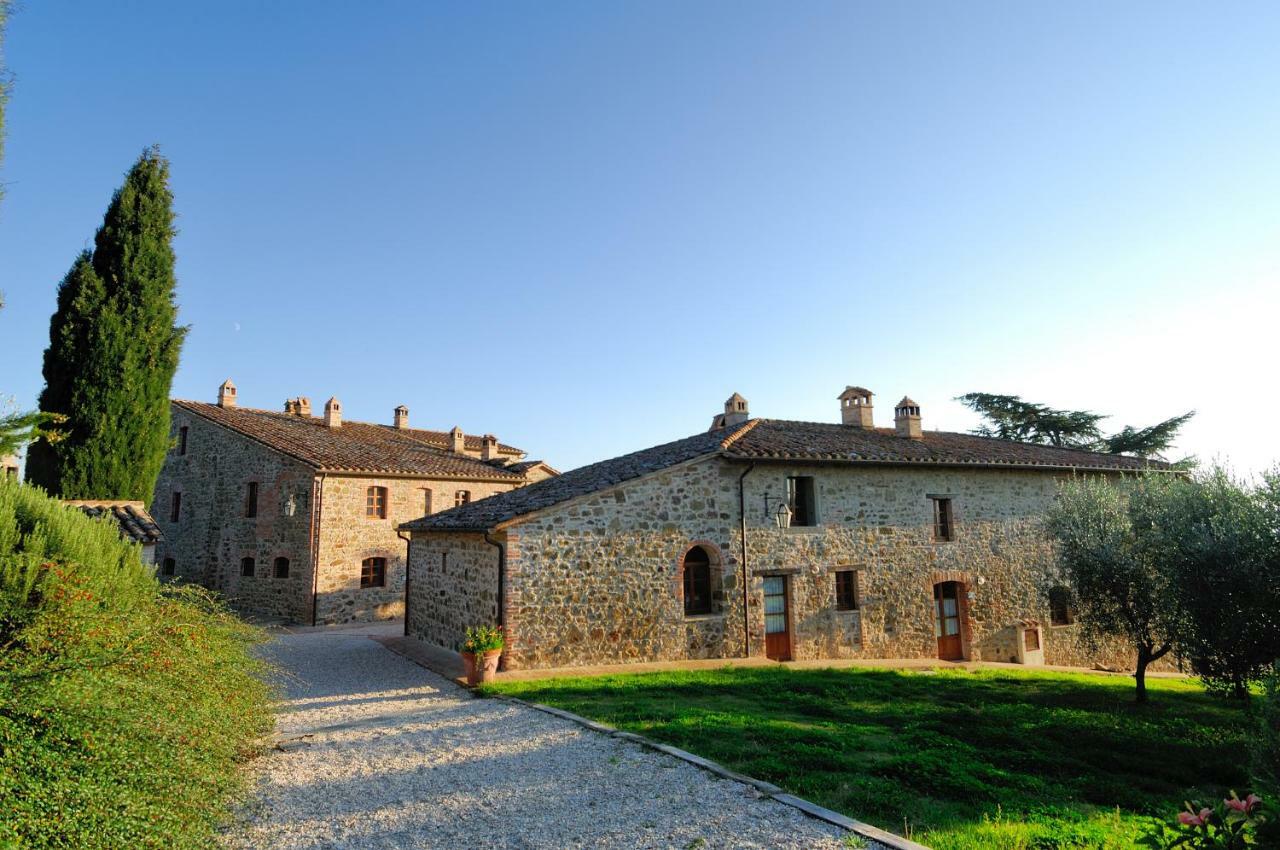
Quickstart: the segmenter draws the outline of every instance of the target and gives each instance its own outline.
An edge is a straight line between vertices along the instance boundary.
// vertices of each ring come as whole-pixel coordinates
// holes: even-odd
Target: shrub
[[[239,764],[253,753],[259,737],[270,729],[269,694],[251,650],[262,634],[235,618],[204,590],[161,586],[140,561],[137,547],[121,542],[111,521],[95,521],[28,487],[0,481],[0,746],[0,846],[101,848],[136,847],[208,847],[230,799],[241,787]]]

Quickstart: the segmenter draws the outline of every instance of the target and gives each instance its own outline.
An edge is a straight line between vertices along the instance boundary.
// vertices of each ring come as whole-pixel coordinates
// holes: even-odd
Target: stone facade
[[[1016,661],[1027,628],[1035,628],[1043,649],[1020,655],[1052,664],[1125,664],[1125,653],[1115,647],[1092,651],[1080,644],[1077,626],[1050,626],[1049,589],[1063,584],[1041,519],[1063,471],[737,462],[711,455],[637,478],[510,520],[490,536],[506,548],[503,618],[509,641],[503,662],[507,669],[740,656],[765,654],[764,584],[766,576],[782,576],[787,590],[791,656],[797,659],[937,657],[934,588],[938,582],[958,582],[962,653],[967,660]],[[496,619],[490,601],[497,592],[498,550],[478,536],[429,529],[413,531],[409,630],[427,642],[455,648],[465,626]],[[682,559],[695,544],[711,556],[713,606],[710,614],[684,615]],[[817,525],[778,529],[772,509],[785,496],[790,476],[813,477]],[[951,499],[954,534],[951,541],[935,541],[932,496]],[[837,610],[835,571],[857,571],[856,610]],[[746,521],[746,591],[744,604],[739,478]]]
[[[175,403],[172,412],[172,447],[158,480],[151,511],[164,536],[156,551],[157,573],[164,579],[192,581],[220,591],[234,607],[252,615],[289,622],[326,624],[394,618],[403,615],[407,540],[396,531],[400,523],[453,507],[461,490],[473,501],[520,486],[527,480],[555,474],[545,463],[521,464],[521,472],[499,481],[464,475],[415,476],[339,471],[326,471]],[[383,584],[361,587],[362,562],[367,558],[385,558]],[[386,488],[386,518],[367,516],[366,503],[370,487]],[[456,453],[428,448],[456,467],[460,455],[483,475],[479,449]],[[246,516],[250,482],[257,485],[255,516]],[[277,575],[277,561],[288,566]]]

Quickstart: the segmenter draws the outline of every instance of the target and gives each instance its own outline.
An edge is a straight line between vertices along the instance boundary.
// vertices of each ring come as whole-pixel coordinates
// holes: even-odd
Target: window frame
[[[855,612],[860,609],[860,583],[859,570],[851,568],[839,568],[834,570],[835,607],[836,611]],[[847,587],[842,587],[842,576],[848,576]]]
[[[278,579],[287,579],[290,575],[290,559],[283,556],[277,556],[273,561],[272,577]],[[283,572],[281,569],[283,565]]]
[[[254,557],[241,557],[241,566],[240,577],[255,577],[256,571],[256,561]]]
[[[432,488],[420,488],[423,494],[423,500],[424,516],[431,515],[433,510],[433,492]]]
[[[787,476],[786,482],[787,504],[791,512],[791,527],[802,528],[810,528],[819,526],[818,514],[816,481],[814,476],[808,475]],[[806,503],[803,514],[799,507],[802,495]]]
[[[464,489],[455,491],[455,502],[454,507],[460,507],[470,503],[472,498],[472,494],[470,490]]]
[[[711,554],[703,545],[694,545],[686,552],[681,560],[681,581],[683,609],[685,618],[711,615],[715,613],[715,606],[713,597],[712,566]],[[701,553],[701,559],[690,563],[690,556],[696,552]],[[696,593],[698,583],[704,584],[704,593]]]
[[[387,519],[389,512],[389,490],[386,486],[370,485],[366,491],[366,519]]]
[[[932,516],[932,529],[931,536],[932,542],[939,543],[955,542],[956,538],[956,527],[954,515],[954,501],[952,496],[948,495],[928,495],[931,504]]]
[[[255,481],[248,481],[246,485],[245,503],[243,516],[246,518],[255,518],[258,513],[259,482]]]
[[[361,560],[360,589],[381,588],[386,587],[386,576],[387,558],[382,556],[373,556]]]

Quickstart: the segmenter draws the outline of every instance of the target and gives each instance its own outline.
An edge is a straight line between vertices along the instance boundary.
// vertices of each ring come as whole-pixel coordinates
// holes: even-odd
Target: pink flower
[[[1246,814],[1251,812],[1262,800],[1255,794],[1251,794],[1242,801],[1234,796],[1230,799],[1224,800],[1224,803],[1231,809]]]
[[[1212,810],[1209,808],[1202,808],[1198,815],[1189,811],[1180,812],[1178,816],[1179,822],[1185,826],[1204,826],[1212,815]]]

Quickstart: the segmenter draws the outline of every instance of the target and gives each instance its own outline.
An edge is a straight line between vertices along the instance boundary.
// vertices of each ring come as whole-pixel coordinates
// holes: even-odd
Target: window
[[[1026,628],[1024,632],[1024,647],[1026,651],[1035,651],[1040,649],[1039,629],[1035,628]]]
[[[363,560],[361,567],[360,588],[382,587],[385,585],[386,559],[381,557],[371,557]]]
[[[933,540],[941,542],[954,541],[954,525],[952,509],[952,499],[948,497],[930,497],[933,504]]]
[[[255,559],[251,557],[246,557],[241,559],[241,577],[252,577],[255,573]]]
[[[171,557],[167,557],[163,559],[162,566],[162,575],[171,576],[175,574],[176,570],[176,561]]]
[[[468,504],[471,499],[471,493],[467,490],[460,490],[455,492],[455,507],[457,507]]]
[[[366,517],[385,519],[387,516],[387,488],[374,486],[367,489],[366,504]]]
[[[423,507],[424,515],[430,515],[432,512],[432,490],[428,488],[422,488],[423,496]]]
[[[848,611],[858,610],[858,591],[857,570],[836,570],[835,575],[836,603],[837,610]]]
[[[289,559],[284,557],[277,557],[274,561],[274,578],[289,578]]]
[[[814,479],[810,477],[788,477],[787,482],[787,490],[788,506],[792,512],[791,526],[817,526],[816,508],[814,493]]]
[[[179,522],[181,510],[181,492],[174,492],[171,497],[171,501],[170,522]]]
[[[1073,625],[1075,618],[1075,612],[1072,602],[1070,589],[1059,585],[1049,590],[1050,624],[1056,626]]]
[[[179,455],[187,455],[188,426],[182,426],[179,428],[178,443]]]
[[[708,614],[712,612],[711,588],[711,569],[710,558],[705,549],[697,545],[685,555],[683,566],[684,610],[686,616]]]
[[[249,518],[256,517],[258,505],[258,482],[248,482],[247,487],[244,516]]]

